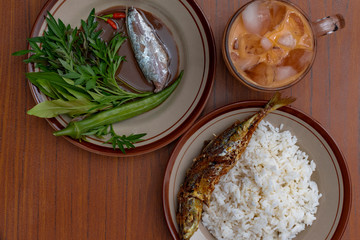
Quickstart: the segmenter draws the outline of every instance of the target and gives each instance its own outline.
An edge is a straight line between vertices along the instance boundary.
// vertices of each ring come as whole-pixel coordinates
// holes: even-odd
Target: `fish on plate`
[[[169,77],[169,66],[170,60],[168,52],[165,46],[160,40],[152,26],[148,23],[147,19],[135,8],[131,7],[127,10],[126,26],[131,45],[137,62],[146,79],[154,84],[155,88],[154,92],[160,92],[165,86]]]
[[[246,120],[236,122],[222,133],[209,142],[203,149],[198,157],[195,158],[192,166],[186,173],[185,179],[179,190],[177,198],[178,206],[176,216],[179,228],[179,232],[180,238],[185,240],[190,238],[197,230],[200,222],[203,209],[203,204],[209,204],[211,195],[215,186],[219,181],[221,176],[225,175],[235,164],[245,150],[252,136],[260,122],[271,112],[279,108],[287,105],[296,100],[293,98],[281,98],[280,93],[276,93],[264,108]]]

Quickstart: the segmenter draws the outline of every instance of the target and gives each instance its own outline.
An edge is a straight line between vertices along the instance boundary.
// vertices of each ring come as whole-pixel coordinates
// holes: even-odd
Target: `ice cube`
[[[281,67],[277,67],[275,71],[275,81],[282,81],[287,79],[297,74],[298,73],[293,67],[289,66],[285,66]]]
[[[242,19],[245,27],[247,31],[254,34],[263,35],[268,31],[270,25],[271,15],[270,17],[270,12],[266,5],[260,1],[256,1],[256,2],[251,3],[243,10],[242,15]]]
[[[238,61],[238,65],[242,70],[246,70],[251,68],[256,65],[259,61],[259,57],[257,56],[250,56],[247,58],[243,58]]]
[[[301,18],[298,14],[294,13],[290,13],[288,19],[288,23],[292,32],[295,36],[300,36],[304,35],[305,31],[305,27],[303,22]]]
[[[293,35],[289,32],[279,37],[280,38],[276,41],[280,44],[286,47],[290,48],[294,48],[296,45],[296,39],[292,36]]]
[[[274,68],[270,66],[263,62],[258,64],[257,65],[250,69],[245,71],[246,75],[253,81],[258,84],[263,86],[267,86],[272,84],[274,80],[274,74],[275,76],[274,69]]]
[[[234,65],[238,71],[242,70],[243,71],[251,68],[257,64],[259,60],[259,57],[254,55],[250,55],[246,57],[240,57],[238,53],[234,52],[231,52],[231,59]]]
[[[276,2],[272,2],[271,5],[270,10],[270,14],[272,19],[271,26],[271,30],[275,29],[277,25],[279,25],[284,19],[286,15],[287,10],[286,6],[280,3]]]
[[[271,41],[266,37],[263,37],[260,42],[261,45],[264,50],[269,50],[273,45]]]
[[[239,47],[239,43],[238,38],[235,38],[233,44],[232,45],[234,50],[237,50]]]
[[[231,51],[230,56],[233,62],[235,62],[239,60],[240,58],[239,54],[236,52],[232,52]]]
[[[256,35],[252,34],[245,34],[240,40],[240,45],[239,52],[240,50],[240,55],[244,56],[250,54],[254,55],[258,55],[264,53],[265,51],[263,47],[262,48],[261,40],[262,38]]]
[[[311,51],[303,49],[294,49],[293,51],[292,49],[284,59],[280,65],[283,66],[292,66],[297,72],[301,72],[302,71],[310,64],[313,57],[313,51]]]
[[[273,65],[277,65],[286,57],[286,53],[282,48],[274,46],[273,48],[267,51],[266,56],[266,60],[268,64]]]
[[[301,38],[299,41],[299,46],[310,49],[312,49],[313,44],[313,40],[312,36],[309,35],[305,33]]]

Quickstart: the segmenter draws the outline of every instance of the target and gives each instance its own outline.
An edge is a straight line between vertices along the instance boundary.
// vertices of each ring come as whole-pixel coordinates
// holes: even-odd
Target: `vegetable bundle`
[[[46,20],[48,27],[43,36],[28,39],[31,49],[17,52],[12,55],[20,55],[29,54],[29,58],[23,61],[27,63],[34,63],[40,72],[26,73],[27,78],[43,93],[52,99],[40,103],[28,111],[28,114],[44,118],[51,118],[62,114],[66,114],[73,118],[69,125],[64,129],[54,133],[55,136],[66,135],[76,139],[81,139],[85,136],[92,135],[99,137],[110,135],[109,142],[114,148],[118,148],[125,153],[125,149],[134,147],[134,143],[141,141],[146,134],[132,134],[128,136],[121,136],[115,133],[112,124],[138,115],[157,107],[173,92],[182,77],[182,72],[173,84],[159,93],[134,91],[130,92],[120,87],[117,81],[116,73],[121,63],[126,59],[117,53],[126,37],[121,34],[117,34],[107,43],[100,38],[101,30],[97,30],[98,22],[94,20],[95,12],[93,8],[86,21],[81,20],[81,30],[64,24],[59,18],[57,22],[49,12]]]

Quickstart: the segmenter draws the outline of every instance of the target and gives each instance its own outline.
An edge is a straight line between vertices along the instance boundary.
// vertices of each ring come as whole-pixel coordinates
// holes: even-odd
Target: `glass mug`
[[[233,76],[252,89],[264,91],[276,91],[285,89],[297,83],[305,76],[312,66],[316,53],[316,39],[321,36],[330,34],[345,26],[344,18],[339,14],[323,18],[313,22],[310,21],[303,11],[293,4],[282,0],[253,0],[242,7],[231,17],[224,32],[222,47],[222,52],[225,63]]]

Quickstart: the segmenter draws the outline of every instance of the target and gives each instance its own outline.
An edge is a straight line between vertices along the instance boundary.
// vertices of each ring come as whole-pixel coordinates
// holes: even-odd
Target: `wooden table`
[[[1,21],[0,50],[1,63],[0,74],[0,240],[32,239],[172,239],[164,218],[162,203],[162,182],[167,163],[175,142],[154,152],[139,157],[117,158],[95,155],[76,147],[61,137],[57,138],[52,135],[52,129],[45,120],[29,116],[25,112],[35,104],[24,76],[26,69],[21,57],[12,57],[11,52],[27,48],[26,40],[36,17],[46,0],[12,0],[0,2]],[[303,81],[284,92],[297,98],[293,106],[312,116],[322,124],[335,139],[346,157],[351,174],[353,187],[353,203],[351,216],[343,239],[359,239],[360,231],[360,147],[360,52],[359,41],[360,27],[358,14],[360,10],[360,0],[309,0],[305,1],[291,0],[306,11],[313,20],[335,13],[342,13],[347,21],[345,29],[333,35],[319,38],[317,55],[313,68]],[[217,50],[217,69],[214,87],[203,114],[229,103],[244,100],[269,99],[270,95],[249,90],[229,74],[221,58],[220,47],[222,32],[229,16],[239,7],[248,1],[196,0],[208,18],[215,37]]]

